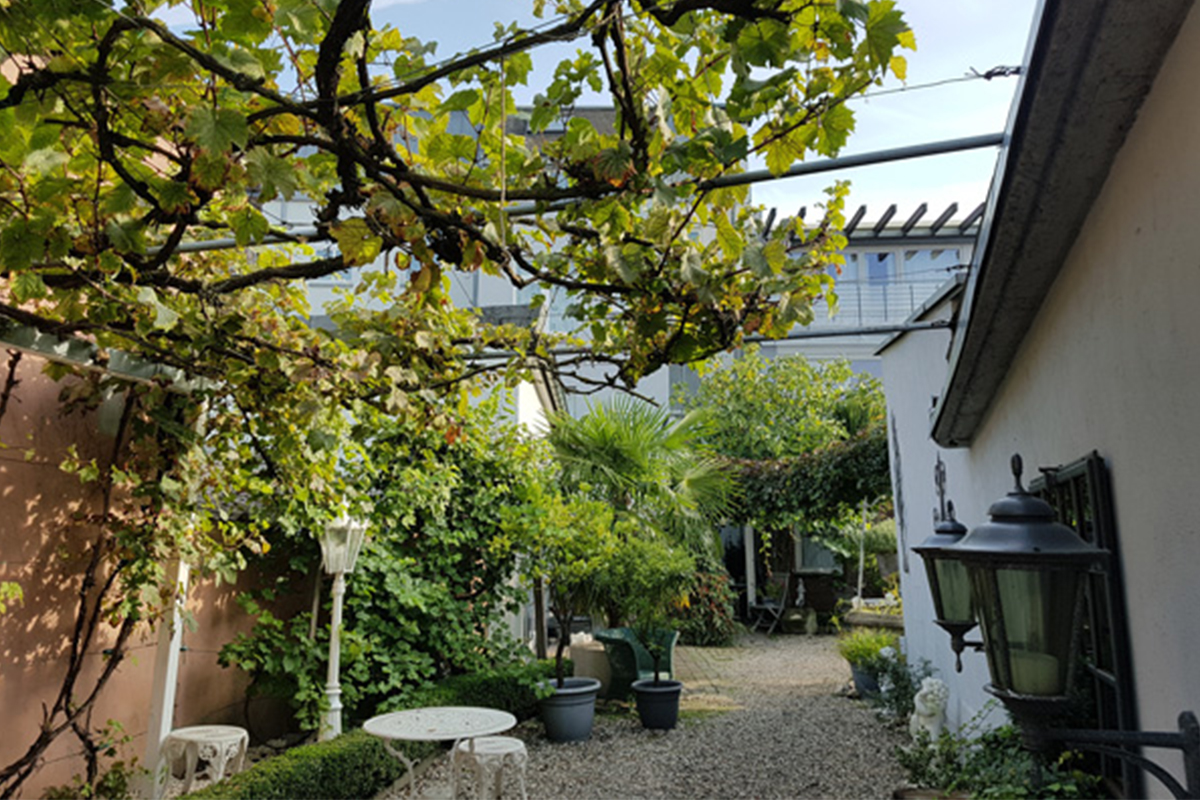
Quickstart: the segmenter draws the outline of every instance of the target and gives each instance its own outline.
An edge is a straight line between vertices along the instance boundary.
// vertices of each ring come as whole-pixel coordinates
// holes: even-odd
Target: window
[[[1071,464],[1053,469],[1042,469],[1043,476],[1031,482],[1030,489],[1051,504],[1062,523],[1074,529],[1081,539],[1112,552],[1112,563],[1107,573],[1091,575],[1086,591],[1085,624],[1081,651],[1086,663],[1083,690],[1089,703],[1088,718],[1071,726],[1136,732],[1138,728],[1121,561],[1113,512],[1107,465],[1097,452],[1093,453]],[[1096,756],[1098,772],[1119,785],[1119,797],[1144,796],[1141,770],[1120,760],[1105,756]]]

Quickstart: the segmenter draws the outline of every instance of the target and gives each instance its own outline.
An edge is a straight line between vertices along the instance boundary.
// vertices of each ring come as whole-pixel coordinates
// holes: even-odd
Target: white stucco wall
[[[1122,545],[1138,709],[1143,730],[1174,730],[1179,711],[1200,708],[1200,623],[1198,617],[1200,550],[1200,156],[1200,108],[1196,77],[1200,72],[1200,12],[1193,10],[1166,60],[1082,230],[971,447],[946,456],[951,494],[960,504],[959,518],[971,527],[985,519],[987,505],[1011,486],[1008,464],[1011,453],[1022,452],[1029,473],[1038,465],[1062,465],[1097,449],[1110,465],[1118,534]],[[929,471],[933,445],[899,424],[906,473]],[[898,414],[900,392],[912,393],[923,403],[941,388],[917,384],[916,377],[897,374],[888,383],[888,397]],[[885,358],[885,379],[922,345],[912,335],[894,347],[894,370]],[[908,577],[907,608],[928,614],[928,588],[912,588],[915,569]],[[928,514],[906,474],[905,485],[916,521]],[[973,670],[963,678],[982,680]]]
[[[984,656],[968,651],[963,654],[963,673],[956,673],[949,635],[932,623],[935,615],[922,559],[910,550],[933,533],[933,511],[939,506],[934,477],[935,464],[939,455],[946,467],[946,499],[954,502],[958,518],[970,526],[978,519],[971,505],[965,451],[940,449],[929,436],[932,399],[941,392],[945,382],[950,334],[948,330],[932,330],[905,334],[886,349],[882,356],[883,383],[888,405],[889,443],[899,542],[902,553],[900,575],[905,614],[905,648],[911,664],[926,660],[936,669],[936,676],[946,681],[952,688],[947,714],[948,723],[955,728],[969,721],[987,705],[990,696],[982,690],[988,678]],[[944,303],[923,316],[923,320],[948,319],[951,314],[950,304]],[[977,639],[977,631],[968,638]]]
[[[970,450],[971,472],[998,487],[1006,486],[1007,454],[1019,448],[1031,464],[1057,464],[1072,460],[1095,448],[1109,461],[1127,587],[1136,686],[1141,723],[1144,729],[1174,729],[1179,710],[1199,708],[1200,625],[1197,620],[1200,560],[1200,306],[1200,114],[1196,78],[1200,73],[1200,14],[1193,10],[1179,35],[1085,225],[1029,335],[983,429]]]

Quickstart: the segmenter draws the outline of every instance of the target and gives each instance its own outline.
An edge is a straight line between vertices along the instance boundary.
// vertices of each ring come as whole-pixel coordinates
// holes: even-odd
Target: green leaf
[[[264,215],[254,207],[247,205],[231,213],[228,218],[229,224],[233,231],[235,240],[239,246],[246,246],[263,241],[264,237],[270,232],[270,224]]]
[[[440,110],[443,114],[455,111],[464,111],[474,105],[479,101],[480,95],[478,91],[474,89],[463,89],[455,92],[443,101],[440,106]]]
[[[141,287],[138,292],[138,301],[144,305],[150,306],[154,312],[154,328],[161,330],[170,330],[175,326],[179,318],[176,312],[162,303],[154,289],[150,287]]]
[[[200,107],[193,110],[184,133],[202,148],[215,152],[222,152],[230,150],[235,146],[244,148],[248,140],[249,131],[245,117],[239,112],[229,109],[219,109],[215,110],[205,107]]]
[[[781,68],[784,64],[784,55],[788,50],[790,42],[790,33],[787,26],[774,20],[762,20],[757,23],[744,26],[737,38],[738,55],[752,66]]]
[[[293,162],[276,156],[264,149],[256,148],[246,158],[246,166],[251,179],[261,188],[261,201],[270,201],[280,194],[286,199],[292,199],[299,185]]]
[[[382,239],[373,233],[365,220],[360,217],[339,222],[331,227],[331,232],[339,247],[340,251],[347,266],[355,266],[367,264],[375,260],[382,248]]]
[[[0,232],[0,261],[11,270],[24,269],[43,257],[45,246],[44,237],[34,230],[26,219],[16,218]]]
[[[48,289],[40,275],[33,272],[19,272],[11,285],[14,299],[19,303],[23,303],[27,301],[44,297],[48,294]]]
[[[910,30],[900,11],[895,10],[893,0],[879,0],[871,5],[869,17],[866,24],[865,45],[873,66],[880,67],[888,65],[894,49],[900,42],[900,37]],[[904,42],[913,42],[907,35]]]

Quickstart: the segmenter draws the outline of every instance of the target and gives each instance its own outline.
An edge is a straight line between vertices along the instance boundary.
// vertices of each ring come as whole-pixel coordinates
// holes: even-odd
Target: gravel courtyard
[[[527,743],[529,754],[527,785],[529,800],[558,800],[684,798],[888,798],[904,777],[891,752],[908,737],[882,726],[866,706],[838,694],[849,678],[849,668],[834,650],[834,637],[750,634],[732,648],[676,648],[676,671],[685,684],[680,727],[670,732],[650,732],[642,729],[634,714],[598,714],[591,741],[574,744],[551,744],[544,738],[540,721],[528,720],[513,731]],[[418,779],[417,796],[447,800],[449,779],[445,757],[428,764]],[[504,786],[504,797],[520,797],[517,781],[509,775]],[[406,797],[402,782],[379,796],[379,800]]]

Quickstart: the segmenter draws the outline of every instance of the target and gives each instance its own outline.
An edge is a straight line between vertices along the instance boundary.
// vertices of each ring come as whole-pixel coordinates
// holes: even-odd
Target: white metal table
[[[413,763],[401,750],[392,746],[394,741],[453,741],[450,752],[451,766],[451,799],[457,795],[457,782],[459,743],[469,741],[468,753],[473,753],[473,738],[504,732],[514,727],[518,721],[512,713],[481,707],[430,707],[389,713],[371,718],[363,726],[364,732],[382,739],[386,750],[405,764],[407,772],[409,795],[414,793]]]

